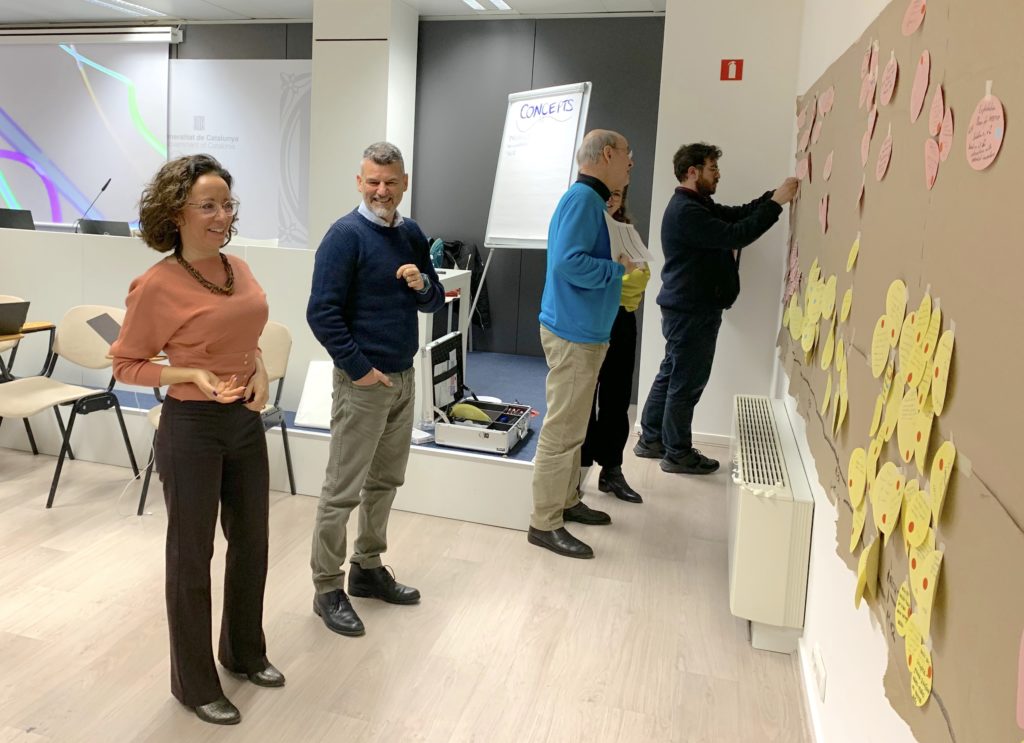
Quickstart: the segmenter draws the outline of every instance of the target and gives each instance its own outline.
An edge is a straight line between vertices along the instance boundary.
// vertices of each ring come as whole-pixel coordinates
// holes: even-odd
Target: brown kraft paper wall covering
[[[896,0],[798,101],[797,160],[810,153],[809,171],[791,213],[791,242],[798,246],[801,280],[795,302],[805,308],[812,262],[818,261],[822,281],[836,276],[836,337],[843,337],[847,351],[848,407],[845,419],[834,434],[832,405],[820,413],[829,375],[837,391],[839,374],[820,365],[830,322],[820,319],[817,344],[808,355],[786,327],[779,332],[779,351],[807,429],[820,480],[837,512],[837,554],[856,573],[860,554],[879,535],[867,493],[864,535],[851,554],[850,541],[854,509],[848,487],[851,452],[870,447],[872,414],[883,383],[871,371],[872,336],[893,279],[907,284],[907,314],[915,310],[927,292],[942,314],[941,332],[956,328],[945,408],[933,418],[924,472],[901,458],[895,433],[882,447],[876,470],[891,461],[901,470],[901,484],[915,478],[930,493],[930,468],[940,443],[951,440],[958,454],[939,519],[931,521],[936,549],[943,553],[930,619],[931,693],[921,707],[914,702],[905,640],[897,631],[896,603],[899,586],[910,579],[910,559],[899,525],[879,552],[876,595],[863,596],[891,650],[883,684],[889,701],[921,741],[995,742],[1024,740],[1017,716],[1018,668],[1024,617],[1024,495],[1017,467],[1024,461],[1021,390],[1024,259],[1024,133],[1014,127],[1024,92],[1024,3],[1016,0],[929,0],[921,27],[904,36],[903,25],[911,0]],[[986,170],[974,171],[967,161],[968,128],[976,105],[985,97],[987,80],[1006,111],[1000,154]],[[947,160],[940,161],[932,189],[926,183],[925,153],[930,114],[935,92],[940,86],[955,129]],[[878,115],[864,166],[861,147],[871,105],[860,106],[863,62],[872,42],[877,42],[875,103]],[[911,103],[916,67],[926,49],[930,56],[930,75],[920,117],[911,122]],[[899,66],[892,101],[882,106],[879,90],[892,53]],[[891,131],[892,159],[882,180],[875,179],[879,151]],[[852,309],[846,322],[837,322],[844,291],[853,287]],[[897,360],[892,395],[904,388],[906,371]],[[848,255],[859,232],[860,252],[852,271],[847,271]],[[828,195],[827,229],[823,232],[819,206]],[[824,93],[826,113],[813,113]],[[830,178],[823,177],[832,152]]]

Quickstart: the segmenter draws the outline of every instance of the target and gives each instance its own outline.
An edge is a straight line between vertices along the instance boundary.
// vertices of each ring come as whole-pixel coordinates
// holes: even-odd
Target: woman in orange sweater
[[[218,660],[226,669],[262,686],[282,686],[286,679],[266,658],[262,619],[268,545],[268,465],[265,434],[259,414],[268,397],[268,381],[257,343],[268,316],[267,297],[244,261],[220,252],[235,232],[238,205],[231,193],[232,176],[212,156],[190,155],[166,163],[143,192],[140,207],[140,234],[148,247],[170,254],[132,282],[126,303],[127,313],[118,339],[111,348],[115,378],[128,384],[151,387],[169,385],[156,439],[156,462],[163,482],[168,522],[166,549],[166,596],[170,637],[172,694],[207,723],[234,724],[242,719],[238,710],[224,695],[214,662],[211,641],[211,561],[219,507],[221,524],[228,541]],[[171,365],[156,365],[149,360],[161,352],[166,354]]]

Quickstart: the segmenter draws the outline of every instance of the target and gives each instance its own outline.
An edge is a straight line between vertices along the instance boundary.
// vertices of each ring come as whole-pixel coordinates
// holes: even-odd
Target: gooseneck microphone
[[[111,182],[112,178],[108,178],[106,182],[81,216],[75,223],[75,233],[77,233],[79,229],[79,224],[81,220],[86,218],[92,208]]]

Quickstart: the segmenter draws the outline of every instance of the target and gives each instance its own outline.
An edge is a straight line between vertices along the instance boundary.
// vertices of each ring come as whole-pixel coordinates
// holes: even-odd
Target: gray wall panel
[[[480,21],[476,22],[421,22],[419,30],[415,162],[412,174],[414,190],[413,215],[428,235],[478,244],[482,259],[486,259],[483,243],[508,95],[531,87],[535,22],[531,21]],[[520,251],[501,250],[496,252],[487,279],[492,325],[488,331],[474,333],[474,348],[515,354],[518,322]]]
[[[312,24],[301,23],[285,24],[191,24],[183,27],[183,42],[171,46],[171,57],[179,59],[312,59]]]

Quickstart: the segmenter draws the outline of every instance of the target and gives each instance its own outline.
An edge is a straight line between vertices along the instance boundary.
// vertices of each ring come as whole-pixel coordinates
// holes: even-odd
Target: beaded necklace
[[[222,262],[226,275],[226,283],[223,287],[211,282],[201,275],[189,262],[184,259],[180,253],[176,253],[176,260],[183,268],[205,288],[214,294],[227,295],[232,295],[234,292],[234,277],[232,268],[229,261],[223,253],[218,254]]]

